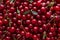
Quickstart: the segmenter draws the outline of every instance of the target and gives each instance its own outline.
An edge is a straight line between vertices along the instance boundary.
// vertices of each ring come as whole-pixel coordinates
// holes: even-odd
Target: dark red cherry
[[[32,22],[30,20],[26,20],[26,24],[30,24]]]
[[[2,22],[4,21],[0,20],[0,26],[4,23]]]
[[[12,33],[14,33],[16,29],[14,28],[16,27],[10,27],[9,31]]]
[[[36,24],[37,22],[37,20],[36,19],[32,19],[31,23],[32,21],[32,24]]]

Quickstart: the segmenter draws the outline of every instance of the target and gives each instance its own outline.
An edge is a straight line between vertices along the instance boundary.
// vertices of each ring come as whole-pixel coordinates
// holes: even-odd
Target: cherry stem
[[[44,38],[48,35],[46,35],[46,31],[44,31],[43,34],[43,39],[46,39]]]

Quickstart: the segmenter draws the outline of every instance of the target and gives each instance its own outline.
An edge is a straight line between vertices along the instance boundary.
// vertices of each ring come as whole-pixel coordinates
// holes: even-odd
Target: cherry
[[[12,13],[8,13],[8,17],[11,18],[13,17],[13,14]]]
[[[41,19],[39,18],[42,16],[38,15],[36,17],[37,19]]]
[[[33,28],[33,25],[31,24],[30,23],[28,27],[30,28]]]
[[[27,38],[31,37],[31,33],[29,32],[26,33],[26,38]]]
[[[26,20],[26,15],[22,15],[22,19],[25,20]]]
[[[38,20],[38,24],[41,25],[42,25],[42,21],[40,20]]]
[[[26,11],[30,10],[29,9],[27,6],[23,9]]]
[[[37,1],[36,6],[39,7],[41,6],[41,1],[39,1],[41,0]]]
[[[4,32],[0,31],[0,35],[4,34],[2,33]]]
[[[4,19],[3,18],[3,16],[0,16],[0,20]]]
[[[60,33],[60,28],[58,28],[58,32]]]
[[[34,27],[33,29],[35,33],[36,32],[37,34],[38,28],[38,27]]]
[[[39,28],[39,32],[43,33],[41,32],[43,32],[43,28],[41,28],[43,27]]]
[[[26,20],[26,24],[30,24],[32,22],[30,20]]]
[[[25,35],[25,32],[23,31],[22,30],[20,34],[22,35]]]
[[[6,19],[4,19],[4,24],[7,25],[8,24],[8,20]]]
[[[16,29],[14,28],[16,27],[10,27],[9,30],[11,33],[14,33]]]
[[[8,36],[6,36],[4,40],[10,40],[12,39]]]
[[[22,17],[22,15],[21,14],[17,14],[17,19],[21,19]]]
[[[38,39],[37,35],[33,35],[33,40],[37,40]]]
[[[36,19],[32,19],[31,23],[32,21],[32,24],[36,24],[37,22],[37,20]]]
[[[46,13],[46,8],[45,7],[41,7],[41,12]]]
[[[47,37],[46,40],[51,40],[51,38]]]
[[[47,18],[50,18],[51,14],[50,12],[47,12],[46,15]]]
[[[3,10],[4,9],[4,5],[2,3],[0,6],[0,10]]]
[[[31,18],[31,14],[27,14],[26,16],[28,20],[29,19]]]
[[[4,21],[0,20],[0,26],[4,23],[2,22]]]
[[[18,27],[16,30],[17,33],[20,33],[20,29]]]
[[[53,27],[51,27],[50,30],[51,32],[55,32],[55,28]]]
[[[21,20],[18,20],[17,23],[19,25],[21,25]]]
[[[9,12],[13,13],[14,11],[15,13],[15,8],[13,7],[12,6],[9,10]]]
[[[24,30],[29,31],[29,28],[27,27],[24,28],[26,29]]]

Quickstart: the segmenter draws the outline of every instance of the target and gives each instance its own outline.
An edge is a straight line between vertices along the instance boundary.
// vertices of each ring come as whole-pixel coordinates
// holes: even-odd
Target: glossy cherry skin
[[[38,27],[34,27],[33,30],[36,34],[38,31]]]
[[[6,25],[8,24],[8,20],[6,19],[5,18],[3,23]]]
[[[16,18],[17,16],[17,19],[21,19],[22,17],[22,15],[21,14],[17,14]]]
[[[26,15],[27,19],[31,19],[31,14],[28,14]]]
[[[27,32],[25,36],[27,37],[25,38],[27,38],[31,37],[31,33],[29,32]]]
[[[10,27],[9,30],[11,33],[14,33],[16,29],[14,28],[16,27]]]
[[[3,25],[3,22],[4,21],[0,20],[0,26]]]
[[[38,25],[42,25],[42,21],[40,20],[38,20]]]
[[[5,39],[6,40],[11,40],[11,38],[7,36]]]
[[[32,22],[30,20],[26,20],[26,24],[30,24]]]
[[[37,20],[36,19],[32,19],[31,23],[32,21],[32,24],[36,24],[37,22]]]
[[[13,13],[14,11],[15,13],[15,8],[13,7],[12,6],[9,10],[9,12]]]
[[[29,29],[28,27],[27,27],[25,27],[25,31],[27,31],[28,33]]]
[[[17,23],[19,25],[21,25],[21,20],[18,20]]]
[[[33,40],[37,40],[38,39],[37,35],[33,35],[32,38],[33,36]]]
[[[22,19],[25,20],[26,20],[26,15],[22,15]]]
[[[3,10],[4,9],[4,5],[2,3],[0,6],[0,10]]]
[[[31,24],[30,23],[28,27],[30,28],[33,28],[33,25]]]
[[[60,28],[58,28],[58,32],[60,33]]]
[[[50,18],[51,16],[51,12],[47,12],[46,15],[47,18]]]
[[[53,27],[51,27],[50,30],[51,32],[55,32],[55,28]]]
[[[46,40],[51,40],[51,38],[47,37]]]
[[[20,32],[21,35],[25,35],[25,32],[23,31]]]
[[[43,28],[39,28],[39,32],[42,33],[44,31]]]

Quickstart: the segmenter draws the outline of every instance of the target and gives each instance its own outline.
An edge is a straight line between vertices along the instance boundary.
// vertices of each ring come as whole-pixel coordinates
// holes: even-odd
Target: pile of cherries
[[[60,0],[3,0],[0,4],[0,40],[60,40]]]

